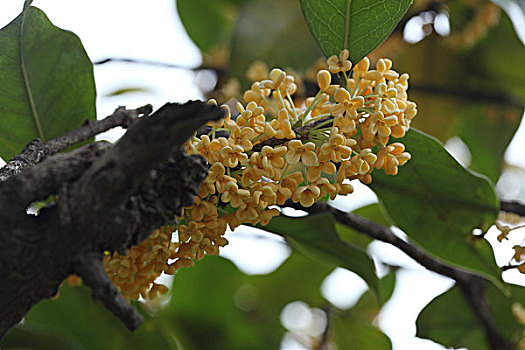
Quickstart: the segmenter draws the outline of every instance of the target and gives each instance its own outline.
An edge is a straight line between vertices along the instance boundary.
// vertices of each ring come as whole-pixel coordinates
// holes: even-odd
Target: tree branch
[[[500,203],[500,210],[506,212],[514,213],[519,215],[523,217],[525,217],[525,204],[522,203],[517,201],[507,201],[501,200]]]
[[[0,169],[0,182],[4,181],[11,176],[20,173],[23,169],[31,167],[41,162],[49,156],[65,150],[70,147],[82,142],[86,141],[101,133],[116,127],[128,128],[140,116],[146,116],[150,114],[152,110],[151,105],[147,105],[133,110],[128,110],[123,107],[117,108],[113,114],[104,119],[95,121],[87,120],[84,125],[78,128],[56,138],[43,143],[38,139],[33,140],[23,149],[21,153],[10,159],[5,166]]]
[[[223,117],[223,111],[202,102],[190,102],[183,105],[168,104],[152,115],[138,118],[117,144],[99,143],[85,146],[69,153],[50,156],[31,169],[26,161],[24,171],[10,177],[0,185],[0,337],[19,321],[38,301],[55,295],[60,284],[69,274],[76,273],[92,288],[93,295],[100,300],[131,329],[137,328],[141,318],[118,294],[103,272],[101,262],[105,250],[122,252],[145,239],[155,228],[174,221],[174,214],[179,213],[184,206],[191,205],[201,183],[208,173],[202,157],[184,155],[180,147],[197,128],[209,120],[216,120]],[[37,216],[25,214],[28,203],[44,198],[56,193],[58,200],[43,208]],[[74,141],[103,129],[86,125],[67,136],[56,150]],[[127,118],[122,114],[111,121],[121,118],[120,125]],[[36,150],[43,145],[36,142]]]
[[[328,212],[332,214],[337,222],[352,228],[359,232],[378,240],[388,243],[398,248],[414,260],[429,270],[454,279],[460,287],[473,310],[484,329],[487,340],[491,349],[496,350],[501,350],[512,349],[512,345],[502,336],[494,321],[485,295],[487,281],[482,277],[473,273],[451,266],[429,255],[415,245],[396,236],[393,231],[386,227],[375,223],[369,220],[351,213],[347,213],[334,208],[323,202],[317,202],[312,206],[307,208],[303,207],[299,204],[286,202],[286,206],[305,211],[311,214],[324,212]]]

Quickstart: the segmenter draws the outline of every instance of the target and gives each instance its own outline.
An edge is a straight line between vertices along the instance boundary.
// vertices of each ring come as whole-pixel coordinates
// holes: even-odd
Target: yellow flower
[[[375,112],[370,116],[371,120],[369,128],[370,134],[377,135],[381,138],[387,138],[391,133],[391,127],[398,123],[397,117],[393,115],[385,117],[385,116],[382,112],[378,111],[379,112]]]
[[[251,141],[257,136],[253,129],[249,127],[245,127],[241,128],[234,124],[231,129],[229,138],[228,139],[229,144],[232,148],[237,145],[241,147],[246,152],[251,150],[253,146]]]
[[[270,94],[271,90],[269,89],[260,88],[259,84],[260,83],[256,82],[251,85],[251,89],[244,92],[243,97],[246,103],[253,102],[254,102],[259,105],[263,102],[264,98],[268,97]]]
[[[271,187],[273,191],[276,195],[276,204],[280,205],[284,205],[285,202],[292,197],[292,190],[289,188],[287,188],[275,183],[269,183],[265,185]]]
[[[333,55],[327,59],[328,69],[330,72],[335,74],[341,72],[341,71],[345,72],[350,70],[352,66],[352,63],[348,60],[349,56],[349,52],[348,49],[343,49],[339,55],[339,57],[335,55]]]
[[[306,174],[306,178],[309,182],[313,182],[317,180],[321,177],[322,172],[323,172],[328,175],[335,174],[337,170],[337,169],[334,163],[333,163],[329,160],[320,160],[318,165],[317,166],[309,167]]]
[[[378,169],[384,169],[386,175],[396,175],[398,171],[398,167],[406,163],[411,157],[408,152],[403,152],[405,148],[403,144],[399,143],[394,143],[390,145],[383,148],[378,152],[377,156],[377,160],[374,166]]]
[[[276,132],[275,137],[281,139],[292,139],[296,137],[296,135],[292,128],[289,117],[288,111],[282,108],[279,112],[278,118],[271,121],[270,125]]]
[[[307,142],[304,146],[300,140],[292,140],[288,142],[288,151],[285,157],[289,164],[296,164],[301,160],[305,166],[314,166],[318,164],[318,160],[317,156],[314,151],[315,147],[315,144],[311,142]]]
[[[338,103],[333,106],[331,110],[332,115],[336,116],[345,113],[346,116],[354,120],[358,116],[357,109],[364,107],[364,98],[361,96],[357,96],[352,98],[349,92],[344,88],[338,88],[335,93],[334,98]]]
[[[274,208],[270,209],[269,209],[261,211],[257,219],[258,222],[251,224],[255,225],[259,223],[263,226],[266,226],[269,222],[274,216],[278,216],[280,213],[278,209]]]
[[[354,66],[353,71],[353,77],[356,81],[359,77],[363,77],[368,71],[370,66],[370,62],[367,56],[359,62]]]
[[[352,153],[352,149],[346,145],[346,140],[344,136],[340,134],[336,133],[330,137],[327,143],[323,143],[320,149],[321,156],[327,156],[331,160],[338,163],[345,159],[349,158]]]
[[[178,230],[179,238],[179,242],[187,242],[190,238],[195,241],[201,241],[204,236],[202,229],[205,225],[201,222],[194,221],[190,221],[187,225],[179,225]]]
[[[262,186],[256,186],[253,190],[251,195],[254,203],[258,205],[261,210],[265,209],[269,206],[276,204],[277,199],[277,195],[272,187],[267,185]]]
[[[251,196],[250,191],[243,189],[239,189],[237,184],[233,183],[234,182],[230,182],[226,184],[225,189],[221,196],[221,200],[226,203],[230,203],[233,208],[238,208],[246,205],[245,200]]]
[[[273,148],[265,145],[262,149],[260,154],[262,158],[263,166],[266,168],[272,167],[280,169],[284,168],[285,164],[285,161],[283,157],[287,151],[287,146],[281,146]]]
[[[308,186],[303,186],[296,189],[293,194],[292,201],[300,203],[303,207],[309,207],[313,205],[317,200],[319,200],[322,195],[321,191],[319,187],[315,185],[306,185]]]
[[[248,156],[244,153],[244,149],[240,146],[237,145],[233,147],[227,146],[221,148],[220,153],[221,158],[224,165],[230,168],[235,168],[239,162],[243,162],[248,160]]]
[[[207,177],[204,181],[208,183],[214,184],[218,192],[220,193],[224,192],[225,187],[228,182],[232,181],[236,183],[237,181],[236,179],[228,175],[225,175],[225,168],[223,164],[219,162],[217,162],[212,165],[210,169]]]
[[[322,70],[317,73],[317,82],[319,87],[321,91],[324,91],[329,85],[330,87],[331,79],[331,73],[326,70]]]

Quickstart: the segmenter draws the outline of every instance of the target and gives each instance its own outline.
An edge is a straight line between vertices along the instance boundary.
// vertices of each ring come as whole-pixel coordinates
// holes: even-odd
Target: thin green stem
[[[295,118],[298,119],[298,116],[295,105],[294,104],[293,100],[288,92],[286,92],[286,96],[288,100],[292,107],[294,114]]]
[[[362,78],[361,75],[357,80],[355,84],[355,88],[352,94],[352,98],[353,98],[357,95],[358,87],[359,89],[359,84]]]
[[[304,118],[305,117],[314,109],[317,104],[322,93],[322,91],[319,91],[314,98],[314,101],[312,103],[306,110],[303,114]]]
[[[362,87],[364,88],[360,90],[362,91],[359,91],[358,95],[360,95],[370,86],[371,82],[370,82],[366,85],[364,86],[366,87]],[[356,85],[356,90],[357,92],[358,85]],[[353,97],[355,97],[354,95]]]
[[[277,111],[275,112],[279,112],[279,109],[267,98],[262,96],[263,100],[265,101],[272,107]]]
[[[278,88],[277,90],[274,91],[276,91],[278,96],[281,103],[282,108],[286,110],[286,107],[280,91]]]

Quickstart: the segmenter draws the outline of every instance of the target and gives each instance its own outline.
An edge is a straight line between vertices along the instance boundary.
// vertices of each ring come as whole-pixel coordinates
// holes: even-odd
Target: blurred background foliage
[[[392,267],[382,278],[378,278],[367,249],[372,240],[335,221],[330,215],[311,218],[277,218],[265,229],[285,237],[294,252],[275,271],[264,275],[247,275],[225,258],[209,256],[190,269],[183,269],[175,275],[169,294],[155,301],[135,303],[145,318],[144,324],[134,333],[128,331],[101,305],[93,303],[87,288],[62,285],[58,299],[41,302],[30,311],[23,323],[11,331],[1,342],[2,349],[275,349],[287,336],[309,349],[391,349],[391,341],[377,327],[377,315],[394,290],[397,269]],[[384,43],[368,55],[373,62],[381,57],[392,57],[396,71],[410,73],[410,99],[417,103],[419,112],[413,126],[443,142],[459,139],[467,154],[463,165],[487,177],[493,183],[498,182],[506,168],[503,155],[521,121],[525,99],[525,51],[509,17],[491,2],[483,0],[419,1],[407,12]],[[308,84],[308,71],[323,55],[305,23],[299,0],[177,0],[177,10],[187,33],[203,53],[203,69],[211,73],[203,93],[215,96],[222,90],[225,101],[250,85],[245,72],[254,61],[260,60],[272,67],[290,68]],[[473,225],[493,223],[497,207],[489,181],[471,189],[487,188],[474,200],[489,206],[486,210],[471,203],[477,212],[452,216],[449,223],[439,229],[442,234],[453,226],[461,236],[448,245],[439,245],[440,236],[429,237],[429,231],[439,213],[430,208],[423,217],[424,230],[395,210],[396,205],[417,213],[426,198],[409,197],[400,206],[399,201],[404,183],[418,184],[401,171],[397,183],[377,177],[374,187],[388,213],[384,214],[378,204],[361,207],[356,213],[384,225],[395,223],[427,250],[453,264],[472,269],[491,277],[495,282],[489,290],[493,313],[501,330],[513,340],[520,340],[522,326],[510,311],[514,300],[523,300],[523,288],[502,284],[491,248],[484,240],[469,257],[454,258],[454,251],[470,249],[464,237]],[[455,286],[428,305],[418,319],[418,335],[448,346],[487,349],[480,324]],[[429,191],[440,192],[443,186],[451,186],[461,202],[472,200],[468,190],[459,187],[483,181],[481,177],[464,172],[450,156],[442,154],[438,143],[418,132],[410,132],[405,141],[410,152],[425,151],[408,163],[425,170],[435,184]],[[338,265],[358,273],[371,286],[351,308],[339,309],[322,296],[320,286],[325,279]],[[442,178],[429,168],[435,159],[435,167],[444,167],[460,174]],[[449,197],[436,195],[442,205],[451,210],[455,204]],[[115,95],[142,89],[133,87],[116,91]],[[505,1],[524,9],[523,1]],[[482,218],[482,222],[464,223],[469,218]],[[525,199],[523,191],[513,195],[515,199]],[[511,299],[504,295],[502,289],[510,291]]]

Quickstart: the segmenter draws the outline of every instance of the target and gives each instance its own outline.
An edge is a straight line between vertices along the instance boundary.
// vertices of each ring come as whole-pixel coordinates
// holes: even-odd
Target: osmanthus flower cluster
[[[250,73],[258,78],[243,95],[245,103],[237,103],[237,110],[233,117],[228,105],[222,105],[226,115],[224,119],[209,124],[209,132],[193,137],[186,145],[187,153],[203,156],[210,165],[209,175],[204,181],[192,206],[185,208],[176,227],[156,230],[145,242],[131,249],[127,256],[107,256],[105,263],[107,273],[127,298],[150,297],[166,289],[152,282],[162,272],[172,274],[180,268],[193,265],[193,260],[200,260],[207,254],[216,255],[228,242],[223,236],[228,227],[233,230],[241,224],[266,225],[272,218],[280,213],[276,206],[283,205],[289,200],[307,207],[324,198],[334,199],[338,195],[346,195],[354,192],[350,180],[358,179],[367,184],[371,182],[373,169],[383,169],[386,174],[394,175],[410,158],[402,143],[390,141],[404,136],[417,112],[416,105],[407,99],[408,75],[395,72],[389,59],[380,59],[373,70],[367,57],[353,67],[346,49],[339,55],[328,58],[328,70],[322,69],[317,72],[318,94],[304,99],[293,99],[298,87],[294,76],[278,68],[267,72],[262,66]],[[176,228],[177,233],[174,243],[171,238]],[[331,79],[339,75],[339,84]]]

